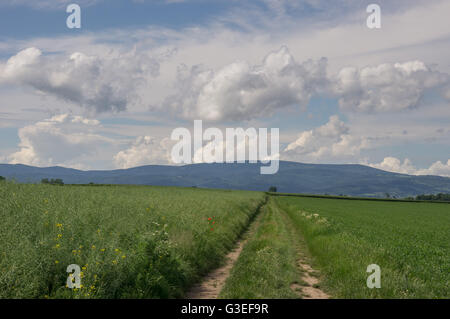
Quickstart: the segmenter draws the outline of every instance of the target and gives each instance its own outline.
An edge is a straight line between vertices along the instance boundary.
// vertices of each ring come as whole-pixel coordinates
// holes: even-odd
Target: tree
[[[63,186],[64,184],[63,180],[61,179],[52,179],[51,182],[52,185],[56,185]]]
[[[275,186],[271,186],[268,191],[271,192],[277,192],[277,187]]]
[[[4,181],[6,178],[2,176],[0,176],[0,181]]]
[[[41,183],[44,184],[56,185],[63,186],[64,184],[63,180],[61,179],[53,179],[49,180],[48,178],[45,178],[41,180]]]

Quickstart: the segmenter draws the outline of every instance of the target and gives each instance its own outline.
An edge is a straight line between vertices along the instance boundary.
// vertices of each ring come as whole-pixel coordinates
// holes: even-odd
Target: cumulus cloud
[[[29,86],[45,94],[49,94],[63,100],[75,103],[97,113],[123,111],[131,104],[140,100],[136,90],[147,82],[147,76],[157,76],[159,72],[159,62],[145,54],[139,54],[134,50],[124,54],[117,53],[106,56],[91,56],[78,52],[72,54],[68,57],[62,57],[44,56],[39,49],[33,47],[21,51],[7,61],[5,65],[0,65],[0,82],[10,83]]]
[[[411,61],[406,63],[384,64],[363,68],[349,67],[343,68],[333,79],[333,91],[339,98],[339,105],[345,110],[361,112],[381,112],[402,110],[417,107],[426,90],[443,85],[449,82],[449,76],[434,70],[421,61]]]
[[[429,168],[421,169],[416,168],[408,158],[404,159],[403,163],[400,159],[393,157],[386,157],[381,163],[367,164],[366,165],[386,171],[399,173],[413,175],[434,175],[450,177],[450,159],[445,163],[438,161],[432,164]]]
[[[117,168],[127,168],[145,165],[158,164],[167,164],[171,163],[171,146],[174,142],[167,138],[159,140],[153,137],[147,136],[139,136],[136,140],[128,149],[118,152],[114,157],[114,162]]]
[[[441,89],[444,98],[449,98],[450,94],[447,88],[450,82],[450,75],[435,70],[421,61],[413,61],[392,64],[388,63],[361,68],[353,67],[342,68],[338,73],[332,76],[327,76],[327,60],[323,58],[316,61],[310,60],[301,64],[296,62],[287,47],[283,46],[277,51],[268,54],[260,65],[252,65],[242,61],[229,64],[217,70],[209,69],[201,65],[196,65],[190,68],[182,64],[178,69],[175,88],[176,92],[165,99],[163,107],[184,118],[216,121],[227,120],[248,120],[261,117],[269,117],[277,111],[292,106],[305,108],[313,95],[321,94],[326,95],[330,94],[338,98],[341,109],[350,112],[394,112],[418,107],[424,95],[428,90]]]
[[[406,174],[413,174],[417,171],[416,170],[409,159],[406,158],[403,162],[401,160],[394,157],[386,157],[382,162],[373,164],[366,164],[372,167],[380,169],[386,171],[399,173]]]
[[[9,163],[14,164],[18,163],[39,166],[62,165],[77,166],[82,158],[86,156],[95,154],[103,144],[111,144],[110,140],[93,132],[94,128],[100,124],[97,120],[85,119],[79,116],[75,116],[67,114],[62,114],[53,116],[53,117],[19,129],[20,150],[10,155],[8,158]]]
[[[261,65],[251,65],[246,62],[237,62],[227,65],[216,71],[198,65],[190,68],[183,65],[178,68],[177,84],[175,88],[177,93],[166,98],[164,107],[170,109],[180,116],[190,119],[199,119],[215,121],[224,120],[247,120],[257,117],[269,116],[278,110],[291,106],[306,107],[312,95],[324,89],[328,83],[326,75],[327,60],[310,61],[300,64],[294,60],[287,47],[283,46],[278,50],[267,55]]]
[[[450,159],[446,162],[448,163],[443,163],[440,161],[438,161],[432,164],[428,169],[420,170],[419,169],[419,174],[422,175],[436,175],[450,177]]]
[[[305,131],[300,134],[297,140],[289,144],[284,150],[282,154],[282,159],[307,162],[328,161],[335,159],[339,159],[358,155],[361,150],[369,148],[369,139],[361,136],[355,136],[350,133],[350,129],[345,123],[341,121],[337,115],[329,117],[329,122],[324,125],[311,130]]]

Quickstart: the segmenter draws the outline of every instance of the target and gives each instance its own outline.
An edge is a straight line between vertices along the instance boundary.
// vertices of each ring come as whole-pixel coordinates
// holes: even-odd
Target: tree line
[[[432,195],[434,194],[427,195],[425,194],[416,196],[415,199],[416,200],[429,201],[450,201],[450,194],[438,193],[440,194]]]

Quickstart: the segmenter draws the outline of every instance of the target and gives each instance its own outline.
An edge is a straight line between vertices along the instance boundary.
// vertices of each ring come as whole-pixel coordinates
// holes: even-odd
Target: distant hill
[[[152,165],[126,169],[106,171],[83,171],[59,167],[40,168],[23,165],[0,164],[0,175],[21,182],[39,182],[44,178],[62,178],[66,184],[86,184],[90,182],[104,184],[128,184],[173,186],[251,190],[266,191],[271,185],[276,186],[279,192],[288,193],[297,193],[384,197],[387,192],[392,196],[403,197],[424,194],[450,193],[450,178],[435,176],[413,176],[388,172],[361,165],[338,165],[306,164],[281,161],[279,172],[274,175],[260,175],[259,164],[195,164],[183,166],[170,166]]]

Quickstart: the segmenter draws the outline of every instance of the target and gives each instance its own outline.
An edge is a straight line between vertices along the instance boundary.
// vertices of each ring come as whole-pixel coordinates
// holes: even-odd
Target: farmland
[[[435,203],[394,202],[293,197],[277,197],[276,202],[289,216],[293,225],[301,231],[316,266],[320,269],[324,277],[323,285],[336,297],[347,298],[448,298],[450,293],[450,205]],[[369,264],[376,264],[381,267],[382,289],[368,289],[365,284],[367,276],[366,269]]]
[[[182,298],[212,270],[226,263],[225,257],[248,228],[242,251],[235,261],[217,297],[222,298],[307,298],[321,296],[336,298],[448,298],[450,289],[450,204],[284,196],[273,196],[260,192],[200,189],[188,188],[140,186],[59,186],[0,182],[0,298]],[[381,289],[370,289],[366,287],[367,267],[370,263],[381,266]],[[66,288],[67,268],[70,264],[80,265],[82,286],[79,290]]]
[[[226,252],[244,229],[264,197],[264,193],[233,191],[186,189],[166,187],[117,186],[58,186],[8,183],[2,182],[0,186],[0,298],[173,298],[182,296],[185,290],[204,273],[220,264]],[[82,288],[73,290],[65,288],[67,276],[66,267],[72,263],[82,266]]]

